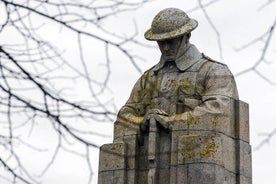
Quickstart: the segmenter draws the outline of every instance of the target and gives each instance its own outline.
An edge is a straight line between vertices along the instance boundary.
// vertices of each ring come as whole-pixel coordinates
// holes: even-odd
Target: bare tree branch
[[[269,133],[262,134],[262,136],[263,136],[267,137],[264,139],[256,146],[255,147],[253,150],[253,151],[257,151],[261,149],[265,144],[269,144],[269,143],[273,137],[274,135],[275,137],[276,131],[276,127],[274,130]]]
[[[31,184],[31,183],[23,178],[18,174],[14,172],[14,169],[13,169],[6,164],[6,160],[5,162],[0,156],[0,162],[14,177],[14,179],[18,179],[23,182],[27,184]]]
[[[196,11],[201,9],[201,7],[207,8],[208,7],[222,0],[214,0],[210,1],[204,4],[203,5],[201,1],[199,5],[192,8],[186,11],[188,13]]]
[[[271,4],[272,3],[276,1],[274,0],[267,0],[267,2],[261,6],[258,10],[259,11],[260,11]]]
[[[210,17],[205,8],[207,8],[202,4],[202,0],[198,0],[199,7],[202,11],[204,15],[211,27],[215,33],[217,38],[218,47],[221,61],[223,61],[223,53],[222,44],[221,40],[220,33],[214,24]],[[216,2],[215,0],[214,2],[212,2],[206,5],[210,5]]]
[[[0,146],[8,157],[1,157],[0,167],[3,166],[12,175],[11,182],[39,183],[38,181],[52,166],[60,153],[60,150],[79,156],[86,162],[89,175],[87,181],[91,184],[93,173],[91,163],[91,154],[90,149],[100,147],[91,137],[111,138],[108,135],[96,132],[93,127],[93,122],[112,122],[116,114],[114,102],[102,97],[107,93],[110,93],[109,82],[112,69],[110,64],[113,59],[109,56],[115,52],[124,55],[137,71],[141,73],[137,57],[129,51],[129,44],[134,44],[143,47],[147,46],[136,40],[137,30],[132,34],[121,36],[110,31],[104,24],[109,18],[124,12],[136,10],[148,1],[144,0],[121,1],[115,0],[97,0],[83,1],[65,0],[61,1],[47,0],[28,0],[24,1],[10,0],[0,0],[1,11],[0,36],[0,124]],[[25,166],[16,147],[19,144],[38,154],[42,153],[48,155],[47,162],[40,174],[30,174],[29,168]],[[57,138],[50,149],[39,146],[39,148],[28,141],[26,137],[32,137],[40,121],[50,124],[51,130]],[[87,41],[98,44],[102,49],[103,58],[100,62],[105,68],[105,74],[97,78],[90,70],[90,65],[96,63],[97,59],[90,61],[86,58],[87,46]],[[52,30],[58,28],[63,33],[71,35],[70,46],[78,48],[77,56],[70,58],[64,45],[56,43],[51,38]],[[75,86],[85,82],[81,87],[85,90],[84,94],[90,93],[89,97],[75,96]],[[76,150],[71,146],[74,144],[83,147],[82,151]],[[5,37],[12,34],[13,36],[8,41]],[[7,176],[1,174],[3,178]]]
[[[264,46],[263,46],[261,54],[258,60],[250,67],[239,72],[235,74],[235,76],[239,76],[252,71],[253,72],[255,73],[264,80],[270,84],[274,86],[276,86],[276,83],[272,81],[268,78],[258,71],[258,66],[259,68],[260,64],[265,62],[267,60],[265,59],[269,46],[271,45],[271,41],[273,34],[275,30],[276,22],[276,18],[273,23],[267,32],[259,37],[241,47],[242,48],[237,49],[237,51],[240,51],[245,49],[257,43],[258,42],[264,42]]]

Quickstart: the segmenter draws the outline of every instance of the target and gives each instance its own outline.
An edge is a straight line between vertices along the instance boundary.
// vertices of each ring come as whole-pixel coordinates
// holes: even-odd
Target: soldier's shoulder
[[[225,66],[228,66],[225,64],[220,62],[213,59],[209,57],[204,54],[202,54],[203,58],[208,62],[212,63],[213,64]]]
[[[143,72],[141,76],[140,76],[138,80],[141,81],[142,79],[142,81],[151,77],[154,75],[154,71],[153,70],[154,66],[150,68]]]
[[[154,70],[153,70],[155,67],[155,65],[145,71],[143,74],[144,75],[149,75],[154,73]]]
[[[202,53],[203,57],[203,62],[199,70],[201,72],[208,72],[212,71],[213,73],[213,71],[220,72],[218,71],[228,72],[229,70],[228,66],[225,64],[217,61],[203,54]]]
[[[154,69],[156,65],[153,66],[145,71],[144,73],[146,73],[150,72]]]

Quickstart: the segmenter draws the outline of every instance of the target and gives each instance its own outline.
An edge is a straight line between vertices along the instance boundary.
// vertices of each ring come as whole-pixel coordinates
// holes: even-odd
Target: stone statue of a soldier
[[[199,118],[207,113],[208,114],[220,115],[225,113],[224,108],[228,104],[229,97],[238,99],[238,94],[233,76],[226,65],[215,61],[205,56],[197,50],[197,48],[189,42],[191,32],[196,28],[198,24],[195,20],[191,19],[181,10],[174,8],[168,8],[158,13],[153,20],[151,28],[145,34],[145,38],[149,40],[156,40],[162,55],[159,63],[144,73],[134,86],[130,97],[125,106],[120,110],[117,121],[115,122],[115,140],[121,136],[116,131],[119,130],[123,136],[123,129],[128,126],[124,124],[132,124],[141,125],[142,129],[146,129],[148,119],[153,116],[157,121],[166,122],[168,127],[172,123],[187,121],[188,115],[192,113],[195,118]]]
[[[240,183],[249,184],[251,180],[250,170],[244,174],[240,173],[239,164],[235,163],[238,156],[236,144],[238,140],[249,144],[248,133],[242,138],[240,131],[236,132],[239,125],[234,122],[243,120],[247,122],[245,133],[248,129],[248,114],[237,119],[236,116],[242,116],[234,110],[237,106],[238,94],[234,78],[226,65],[211,59],[198,51],[196,47],[189,42],[192,32],[198,25],[197,21],[188,17],[186,13],[176,8],[168,8],[161,11],[154,17],[151,27],[144,35],[147,40],[157,41],[161,54],[160,61],[142,75],[136,83],[127,102],[120,110],[114,128],[114,144],[120,145],[118,149],[124,160],[124,174],[116,174],[119,176],[124,175],[123,183],[181,183],[198,184],[202,183],[211,184],[233,184]],[[248,157],[250,161],[250,147],[246,146]],[[103,173],[101,178],[99,183],[105,183]],[[114,171],[112,177],[117,178]]]

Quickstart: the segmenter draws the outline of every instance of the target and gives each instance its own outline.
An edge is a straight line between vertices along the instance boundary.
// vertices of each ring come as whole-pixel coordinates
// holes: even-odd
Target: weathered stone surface
[[[177,175],[173,176],[170,184],[183,184],[188,183],[188,165],[178,165],[180,166],[176,166],[174,167],[175,173],[172,173]]]
[[[221,135],[222,139],[221,145],[222,143],[222,155],[223,167],[225,167],[225,169],[234,173],[236,172],[237,159],[236,156],[236,143],[235,139],[229,137],[222,134]]]
[[[240,184],[251,184],[252,182],[252,177],[246,177],[242,175],[237,175],[237,183]]]
[[[138,175],[136,182],[138,183],[145,184],[149,183],[148,182],[148,170],[139,170],[137,171]]]
[[[171,8],[160,12],[155,18],[151,28],[145,35],[148,40],[157,40],[162,55],[159,63],[144,73],[136,83],[127,102],[119,112],[114,127],[114,143],[103,145],[101,149],[99,175],[99,184],[115,183],[134,184],[252,184],[251,160],[251,148],[249,144],[249,125],[248,104],[238,100],[238,94],[234,78],[227,66],[211,59],[198,51],[196,47],[189,42],[190,32],[198,26],[194,19],[190,19],[182,10]]]
[[[236,172],[236,157],[235,140],[232,138],[220,133],[216,133],[205,131],[198,132],[194,131],[187,135],[183,135],[178,137],[178,160],[177,165],[181,164],[196,163],[213,163],[221,166],[230,171],[234,173]]]
[[[227,184],[231,184],[235,183],[235,174],[230,172],[229,172],[222,167],[215,164],[189,164],[188,167],[188,182],[186,183],[193,184],[200,184],[198,183],[205,184]]]
[[[137,135],[139,131],[139,124],[135,124],[127,122],[121,122],[121,123],[114,127],[114,140],[117,140],[115,141],[120,142],[120,140],[124,138],[124,136],[130,136]]]
[[[249,143],[249,137],[250,139],[249,130],[249,105],[246,103],[241,101],[237,101],[236,104],[235,108],[236,110],[236,135],[237,139],[240,139],[248,143]]]
[[[204,114],[204,116],[199,116],[196,114],[192,112],[187,113],[186,116],[187,121],[181,122],[176,121],[171,124],[171,129],[174,131],[193,130],[207,130],[219,132],[223,133],[234,138],[235,136],[235,121],[234,117],[235,109],[234,110],[235,101],[234,99],[227,97],[225,97],[225,107],[227,107],[223,109],[224,113],[225,114],[218,114],[220,115],[212,114]]]
[[[170,134],[162,130],[159,136],[160,142],[158,146],[158,165],[159,168],[164,169],[170,168],[171,162],[171,138]]]
[[[246,177],[251,178],[252,176],[252,167],[251,162],[252,164],[251,157],[251,146],[246,142],[240,140],[236,142],[238,147],[237,152],[237,173]]]
[[[101,184],[108,184],[113,183],[113,172],[115,172],[111,170],[109,171],[103,171],[99,173],[98,179],[98,183]]]
[[[177,172],[176,167],[177,166],[170,166],[170,173],[169,171],[170,175],[170,180],[169,184],[176,183]]]
[[[186,13],[180,10],[173,8],[169,8],[160,12],[155,16],[150,29],[145,33],[145,38],[149,40],[163,40],[171,38],[177,37],[193,30],[197,27],[198,24],[196,20],[192,19],[190,19]]]
[[[158,184],[169,184],[170,182],[170,170],[169,168],[167,169],[162,169],[158,170],[159,178],[158,176],[159,180]]]
[[[126,175],[126,171],[124,170],[115,170],[113,171],[104,171],[99,173],[98,183],[103,184],[126,184],[126,179],[127,179]]]
[[[236,183],[236,174],[228,171],[226,170],[222,167],[215,164],[205,163],[190,163],[192,164],[180,165],[172,168],[174,172],[175,176],[176,177],[172,177],[171,184],[187,184],[185,183],[192,184],[222,184],[232,184]]]
[[[126,184],[127,177],[126,172],[126,170],[114,170],[113,177],[113,183],[116,184]]]
[[[99,172],[113,170],[118,170],[122,169],[122,170],[126,168],[126,158],[125,160],[126,152],[126,144],[124,143],[116,143],[112,144],[106,144],[102,146],[101,145],[100,152],[101,152],[100,157]]]
[[[203,162],[212,163],[221,162],[218,164],[222,164],[222,147],[220,138],[214,134],[208,134],[204,133],[206,134],[192,134],[180,136],[178,139],[178,160],[177,165],[185,164],[190,163]]]
[[[138,138],[137,140],[137,135],[134,135],[130,136],[124,136],[122,140],[123,140],[124,143],[126,143],[126,153],[125,157],[126,159],[126,168],[128,169],[132,169],[136,168],[136,161],[137,149],[138,143],[137,145]]]

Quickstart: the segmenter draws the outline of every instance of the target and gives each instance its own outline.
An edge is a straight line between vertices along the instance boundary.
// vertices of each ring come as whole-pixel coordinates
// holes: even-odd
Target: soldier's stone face
[[[179,37],[177,38],[161,41],[157,41],[159,48],[162,54],[165,61],[174,61],[176,58],[177,53],[181,44],[182,40],[183,37]]]

